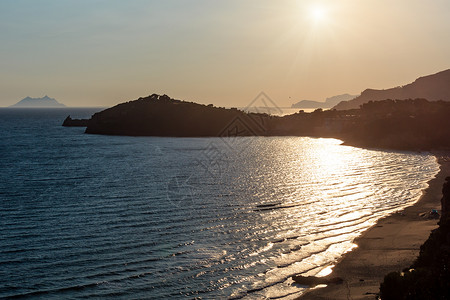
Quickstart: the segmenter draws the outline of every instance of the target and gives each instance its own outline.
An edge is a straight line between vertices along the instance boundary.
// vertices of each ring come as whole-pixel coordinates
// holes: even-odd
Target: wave
[[[221,298],[277,298],[302,292],[304,288],[292,285],[290,276],[300,274],[316,274],[333,264],[353,246],[352,241],[380,218],[409,206],[417,200],[430,177],[437,173],[438,167],[434,158],[426,154],[373,151],[342,146],[335,140],[285,137],[240,139],[235,149],[221,148],[226,154],[217,160],[222,172],[215,174],[206,172],[203,166],[210,162],[203,153],[215,139],[132,138],[120,137],[96,139],[51,127],[42,137],[26,143],[35,146],[33,153],[16,145],[4,145],[5,156],[0,158],[0,164],[8,161],[8,166],[20,166],[21,177],[12,171],[0,174],[1,189],[0,214],[0,267],[8,283],[0,283],[0,297],[84,298],[93,297],[139,298],[145,297],[182,299],[186,297]],[[173,177],[189,179],[186,185],[174,186]],[[52,153],[54,160],[46,167],[50,154],[40,160],[38,153]],[[67,143],[76,143],[76,152],[67,152]],[[32,164],[25,164],[20,157],[31,157]],[[155,154],[155,148],[164,149],[163,154]]]

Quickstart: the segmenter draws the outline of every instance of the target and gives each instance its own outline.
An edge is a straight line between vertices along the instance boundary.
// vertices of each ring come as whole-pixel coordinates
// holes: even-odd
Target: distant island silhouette
[[[407,99],[422,98],[432,101],[442,100],[446,101],[450,101],[450,69],[447,70],[431,75],[418,78],[414,82],[404,86],[381,90],[371,89],[367,89],[362,92],[360,96],[352,100],[347,101],[343,101],[332,108],[342,110],[359,108],[361,105],[370,101],[375,101],[389,99],[398,99],[403,100]]]
[[[41,98],[35,98],[27,97],[21,100],[17,103],[13,105],[9,106],[12,108],[57,108],[66,107],[64,104],[60,103],[55,99],[51,98],[46,95],[47,96],[45,96]]]
[[[296,103],[292,104],[291,108],[308,109],[319,109],[317,108],[327,109],[331,108],[336,105],[342,101],[347,101],[355,98],[359,96],[360,95],[341,94],[343,95],[339,95],[327,98],[324,102],[309,100],[302,100]]]

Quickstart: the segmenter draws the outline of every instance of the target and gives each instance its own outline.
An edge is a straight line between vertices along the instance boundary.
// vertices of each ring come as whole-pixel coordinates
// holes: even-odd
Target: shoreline
[[[317,299],[375,299],[379,292],[380,283],[388,273],[395,271],[401,271],[411,265],[419,255],[420,246],[427,240],[432,230],[438,227],[438,219],[429,219],[418,215],[433,209],[441,210],[442,187],[446,177],[450,175],[450,153],[446,151],[432,151],[431,154],[435,156],[440,166],[440,170],[436,176],[428,181],[428,186],[415,204],[406,208],[400,213],[396,213],[379,220],[375,225],[366,231],[353,242],[359,246],[347,253],[338,261],[329,277],[340,277],[345,281],[341,284],[334,284],[321,288],[313,288],[298,298],[302,300]]]

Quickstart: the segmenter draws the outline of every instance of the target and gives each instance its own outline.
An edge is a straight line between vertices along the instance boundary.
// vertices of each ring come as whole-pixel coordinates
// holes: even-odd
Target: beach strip
[[[441,210],[442,187],[446,177],[450,175],[450,156],[448,152],[433,152],[440,166],[440,170],[436,177],[430,180],[427,188],[417,203],[400,212],[379,220],[377,224],[368,230],[354,242],[359,246],[344,256],[337,264],[330,277],[339,277],[344,280],[342,284],[332,284],[326,287],[312,289],[300,297],[301,300],[317,299],[375,299],[379,292],[380,283],[388,273],[402,270],[409,267],[419,255],[420,246],[428,239],[431,231],[437,227],[438,219],[430,219],[422,215],[434,209]]]

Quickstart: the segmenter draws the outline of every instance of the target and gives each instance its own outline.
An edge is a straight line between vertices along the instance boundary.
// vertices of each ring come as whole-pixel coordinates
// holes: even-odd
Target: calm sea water
[[[338,140],[295,137],[197,138],[165,138],[86,135],[83,128],[62,128],[61,123],[69,113],[74,117],[89,117],[95,109],[12,110],[0,109],[0,297],[18,297],[42,299],[81,298],[152,299],[191,299],[296,297],[302,293],[302,287],[293,285],[290,276],[297,274],[325,274],[341,255],[353,247],[352,240],[380,218],[414,203],[439,168],[435,158],[429,154],[373,151],[342,146]]]

